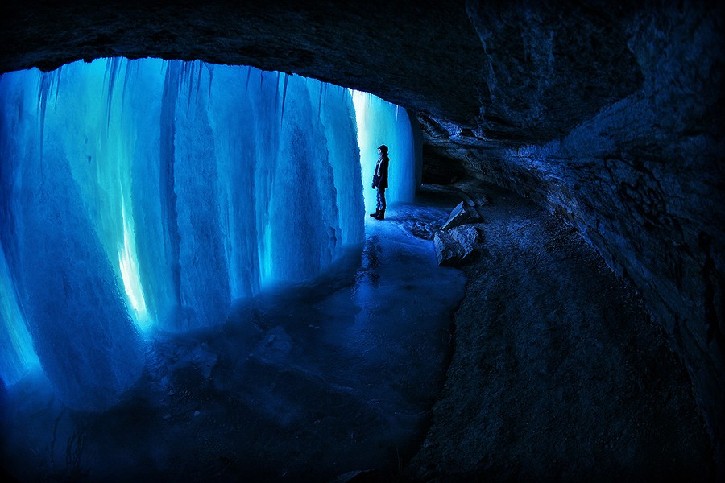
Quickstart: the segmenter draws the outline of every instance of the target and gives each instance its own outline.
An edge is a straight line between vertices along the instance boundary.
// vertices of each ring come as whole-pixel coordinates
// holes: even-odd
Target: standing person
[[[378,147],[379,158],[376,165],[372,183],[372,187],[377,190],[377,205],[375,213],[370,214],[370,216],[378,220],[384,220],[384,218],[386,207],[385,190],[388,186],[388,167],[389,163],[388,152],[388,148],[385,144]]]

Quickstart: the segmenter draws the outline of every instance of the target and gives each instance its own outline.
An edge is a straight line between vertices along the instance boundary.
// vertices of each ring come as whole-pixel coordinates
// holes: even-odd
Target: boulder
[[[480,240],[480,234],[477,228],[473,226],[468,225],[464,226],[458,226],[449,230],[441,230],[436,233],[433,240],[439,265],[456,266],[461,265],[472,260],[476,252],[477,246]]]

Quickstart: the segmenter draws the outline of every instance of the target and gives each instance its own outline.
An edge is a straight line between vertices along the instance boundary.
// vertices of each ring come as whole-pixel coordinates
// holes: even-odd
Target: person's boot
[[[383,221],[384,219],[385,210],[380,210],[375,218],[375,219]]]
[[[378,209],[376,209],[375,213],[372,213],[368,216],[375,218],[377,218],[380,212],[380,210]]]

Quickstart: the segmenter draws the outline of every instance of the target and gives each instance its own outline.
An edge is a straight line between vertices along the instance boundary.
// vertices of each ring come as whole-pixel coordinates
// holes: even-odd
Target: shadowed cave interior
[[[567,481],[624,479],[717,481],[723,479],[725,302],[723,274],[723,2],[416,2],[269,2],[167,2],[164,7],[142,2],[75,2],[71,5],[32,1],[3,3],[0,33],[3,108],[1,184],[3,368],[18,357],[14,322],[22,315],[44,370],[2,385],[2,475],[18,480],[421,481]],[[102,80],[157,76],[155,87],[116,84],[129,97],[107,96],[107,112],[131,99],[170,122],[129,134],[135,145],[114,168],[94,167],[68,144],[44,133],[38,120],[65,124],[51,113],[65,92],[85,89],[75,81],[64,87],[77,61],[94,62]],[[369,158],[357,170],[344,160],[373,154],[356,150],[354,133],[353,96],[338,86],[368,92],[401,107],[410,123],[410,158],[423,160],[418,180],[413,166],[405,176],[416,189],[394,194],[384,222],[370,220]],[[120,289],[93,280],[129,277],[133,250],[150,260],[162,260],[168,277],[153,277],[138,267],[138,278],[153,281],[149,306],[125,291],[131,311],[108,303]],[[204,179],[218,179],[217,198],[251,213],[258,227],[248,233],[230,221],[220,229],[206,210]],[[250,66],[268,72],[238,77],[260,94],[255,102],[210,94],[225,83],[226,66]],[[143,214],[163,228],[132,245],[126,227],[150,192],[167,202]],[[230,159],[279,159],[277,177],[256,166],[252,177],[236,166],[201,162],[211,156],[199,145],[230,153]],[[77,317],[105,356],[62,357]],[[109,195],[119,202],[123,229],[104,227],[103,209],[73,210],[73,203]],[[315,112],[320,125],[297,129],[256,127],[243,137],[239,112],[272,113],[271,126],[307,126],[307,112]],[[214,68],[186,67],[181,62],[149,73],[104,58],[203,61]],[[326,142],[330,168],[306,171],[286,162],[300,152],[315,153]],[[176,326],[144,341],[143,314],[169,310]],[[81,104],[73,106],[90,125],[111,127],[140,115],[127,110],[95,120]],[[25,98],[12,76],[32,67],[48,73],[62,65],[58,77],[33,71],[38,84]],[[153,192],[135,183],[149,179],[149,146],[176,171],[157,169]],[[80,264],[109,259],[123,268],[106,264],[82,282],[66,278]],[[82,182],[100,174],[133,180],[86,191]],[[70,261],[63,254],[96,235],[101,242]],[[185,90],[205,107],[197,112],[175,95]],[[293,288],[260,290],[281,277],[291,277]],[[319,201],[336,205],[335,213],[307,219],[307,211],[325,212]],[[228,316],[218,314],[237,294],[243,299]],[[185,129],[210,143],[179,142]],[[74,228],[59,237],[43,220]],[[297,180],[320,191],[289,188],[283,180]],[[184,239],[185,226],[210,237]],[[116,154],[124,142],[110,140],[104,150]],[[25,143],[39,128],[43,146]],[[242,233],[225,246],[219,233]],[[311,81],[300,76],[334,84],[326,92]],[[269,198],[262,185],[290,198]],[[364,195],[341,189],[362,184]],[[50,324],[55,309],[68,318]],[[181,300],[198,312],[174,309]],[[217,264],[232,276],[215,278]],[[111,325],[86,323],[103,317]]]

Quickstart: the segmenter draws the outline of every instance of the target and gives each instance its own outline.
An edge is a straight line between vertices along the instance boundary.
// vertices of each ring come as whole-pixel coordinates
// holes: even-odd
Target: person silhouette
[[[378,149],[379,156],[376,164],[372,182],[372,187],[377,190],[377,204],[375,213],[369,215],[377,220],[384,220],[386,207],[385,190],[388,186],[388,168],[389,164],[388,151],[388,147],[385,145],[380,145]]]

